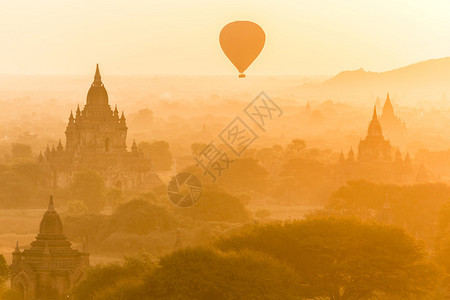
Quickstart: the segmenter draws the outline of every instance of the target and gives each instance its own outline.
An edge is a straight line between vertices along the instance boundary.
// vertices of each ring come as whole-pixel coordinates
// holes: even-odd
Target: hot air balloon
[[[256,58],[264,47],[265,39],[265,33],[259,25],[249,21],[236,21],[228,24],[221,30],[219,37],[221,47],[225,54],[228,58],[238,70],[240,73],[238,78],[245,78],[244,72]]]

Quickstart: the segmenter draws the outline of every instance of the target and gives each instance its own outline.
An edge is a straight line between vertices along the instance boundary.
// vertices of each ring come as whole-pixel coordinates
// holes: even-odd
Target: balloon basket
[[[245,78],[246,77],[244,73],[240,73],[242,74],[239,74],[239,78]]]

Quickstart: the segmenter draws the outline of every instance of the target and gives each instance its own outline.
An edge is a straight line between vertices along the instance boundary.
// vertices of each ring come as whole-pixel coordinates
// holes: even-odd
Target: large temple
[[[339,159],[339,163],[336,169],[337,180],[341,183],[347,182],[349,180],[355,180],[362,179],[376,182],[395,183],[409,184],[414,182],[414,175],[410,157],[408,153],[403,156],[398,147],[393,147],[388,139],[384,138],[382,125],[377,114],[376,105],[371,120],[369,124],[366,138],[359,141],[357,157],[351,148],[346,158],[342,152]]]
[[[380,122],[379,123],[375,105],[372,119],[369,125],[367,136],[364,140],[360,141],[358,148],[358,161],[363,162],[373,162],[380,161],[391,162],[391,146],[389,141],[384,139]]]
[[[407,133],[406,125],[404,121],[402,121],[399,117],[395,115],[393,106],[390,97],[388,92],[385,102],[380,119],[380,122],[383,128],[385,136],[391,140],[393,140],[397,143],[402,142],[405,137]]]
[[[55,210],[52,197],[51,196],[47,211],[44,213],[36,240],[32,242],[30,247],[20,252],[18,242],[13,253],[13,261],[10,267],[11,283],[11,288],[17,292],[25,300],[59,300],[68,299],[72,290],[86,275],[86,269],[89,265],[89,255],[85,250],[81,251],[72,249],[71,244],[67,239],[63,231],[63,226],[59,215]]]
[[[74,116],[71,111],[65,133],[66,137],[65,148],[60,141],[56,148],[47,147],[44,155],[40,154],[39,159],[41,163],[45,164],[49,171],[49,175],[46,181],[47,186],[54,188],[59,187],[67,187],[70,183],[74,172],[85,169],[97,171],[105,180],[106,186],[121,189],[145,189],[161,183],[158,176],[151,172],[151,162],[137,147],[136,142],[132,143],[131,151],[127,151],[126,139],[127,135],[126,119],[122,110],[120,117],[117,105],[113,111],[109,103],[108,94],[102,81],[98,65],[97,64],[94,80],[87,94],[86,104],[82,110],[78,107]]]

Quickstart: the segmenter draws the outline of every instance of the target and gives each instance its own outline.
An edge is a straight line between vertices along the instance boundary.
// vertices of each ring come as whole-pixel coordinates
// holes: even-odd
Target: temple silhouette
[[[84,279],[86,274],[86,269],[89,265],[89,255],[86,250],[80,251],[72,249],[71,244],[67,239],[63,231],[63,226],[59,215],[55,209],[51,195],[47,211],[44,213],[36,240],[31,243],[31,247],[24,250],[20,251],[18,242],[13,253],[13,261],[10,267],[11,277],[11,285],[12,289],[19,293],[22,299],[27,300],[57,300],[68,299],[74,286]]]
[[[383,108],[382,113],[380,118],[380,122],[383,128],[385,136],[391,140],[393,140],[399,143],[403,141],[407,134],[407,130],[406,126],[405,121],[402,121],[399,117],[395,115],[393,106],[388,92],[387,94],[386,100]]]
[[[406,134],[406,124],[394,115],[391,102],[388,94],[381,118],[377,115],[376,104],[374,107],[372,118],[369,124],[366,137],[359,142],[357,156],[351,147],[346,157],[342,151],[335,171],[338,182],[344,183],[350,180],[355,180],[362,179],[376,182],[409,184],[414,183],[419,176],[422,182],[427,182],[431,181],[431,177],[423,177],[420,167],[418,171],[414,170],[409,153],[402,154],[399,147],[392,146],[390,140],[385,138],[383,134],[383,126],[381,120],[388,120],[392,130],[398,130],[397,133]]]
[[[358,161],[364,162],[383,161],[391,161],[391,145],[389,141],[384,139],[380,122],[379,123],[375,105],[372,119],[369,125],[367,136],[365,139],[360,141],[358,148]]]
[[[124,190],[129,189],[140,190],[147,189],[160,184],[161,180],[155,173],[151,172],[151,159],[143,155],[134,140],[130,151],[127,151],[127,129],[126,120],[123,110],[120,116],[117,107],[113,111],[109,104],[108,94],[101,79],[99,68],[97,64],[94,80],[87,94],[86,104],[82,110],[78,107],[74,116],[71,111],[65,133],[66,137],[66,143],[64,148],[60,140],[56,148],[48,146],[44,153],[39,155],[39,160],[44,166],[47,171],[47,177],[44,184],[48,187],[56,188],[69,186],[74,172],[85,169],[95,170],[104,178],[106,186]]]

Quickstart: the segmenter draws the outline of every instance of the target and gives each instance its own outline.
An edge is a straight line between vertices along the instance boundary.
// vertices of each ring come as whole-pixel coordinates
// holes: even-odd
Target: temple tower
[[[395,142],[400,142],[406,135],[406,127],[405,122],[395,115],[393,106],[388,92],[380,120],[381,125],[382,125],[385,132],[386,137],[397,140]]]
[[[70,186],[74,173],[83,170],[91,170],[100,174],[103,178],[107,187],[112,187],[123,190],[146,190],[163,183],[160,179],[151,169],[151,159],[142,152],[135,141],[128,152],[126,142],[128,129],[124,112],[119,113],[116,105],[113,111],[109,103],[108,94],[102,81],[98,65],[97,65],[93,81],[89,89],[83,109],[78,106],[75,113],[70,112],[65,132],[66,140],[65,148],[60,141],[56,147],[47,147],[40,162],[47,169],[46,185],[53,188]]]
[[[66,130],[66,149],[74,151],[77,150],[91,152],[126,152],[126,146],[127,129],[125,116],[122,111],[122,117],[119,119],[119,113],[116,106],[114,112],[110,107],[108,99],[108,94],[102,81],[98,65],[97,66],[94,79],[88,92],[85,106],[81,112],[78,106],[75,119],[72,112],[70,113],[69,120]]]
[[[89,253],[82,251],[73,250],[63,231],[63,226],[59,215],[55,210],[52,197],[50,195],[50,201],[47,210],[43,216],[38,234],[35,241],[31,242],[31,247],[21,252],[17,242],[15,250],[12,254],[14,258],[10,267],[11,275],[11,287],[21,295],[23,300],[57,300],[68,299],[72,289],[76,284],[84,278],[86,269],[89,265]]]
[[[385,161],[391,161],[391,147],[390,142],[384,139],[380,122],[379,123],[376,109],[375,105],[372,119],[369,125],[368,131],[366,139],[360,141],[358,148],[358,161],[364,162]]]

